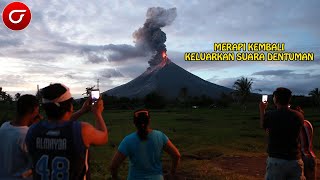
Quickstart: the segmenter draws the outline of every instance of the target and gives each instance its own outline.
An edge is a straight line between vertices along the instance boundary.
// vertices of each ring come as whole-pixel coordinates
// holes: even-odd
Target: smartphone
[[[92,104],[96,103],[100,97],[100,91],[98,90],[92,90],[91,93]]]
[[[267,102],[268,100],[268,95],[262,95],[262,102]]]

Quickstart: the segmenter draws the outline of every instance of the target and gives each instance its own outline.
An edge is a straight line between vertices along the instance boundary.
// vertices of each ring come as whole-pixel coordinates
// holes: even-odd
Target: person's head
[[[150,121],[150,115],[149,110],[145,109],[141,109],[134,112],[134,123],[138,131],[139,138],[142,140],[146,140],[147,138],[148,132]]]
[[[291,99],[292,93],[289,89],[281,87],[277,88],[273,93],[273,100],[276,105],[287,106],[288,106]]]
[[[41,92],[43,107],[49,120],[68,120],[70,119],[73,112],[73,103],[72,105],[73,100],[69,88],[59,83],[54,83],[56,84],[51,84],[45,88],[41,89]]]
[[[18,99],[16,109],[16,123],[25,125],[29,126],[33,123],[39,119],[39,102],[35,95],[26,94],[28,95],[23,95]]]

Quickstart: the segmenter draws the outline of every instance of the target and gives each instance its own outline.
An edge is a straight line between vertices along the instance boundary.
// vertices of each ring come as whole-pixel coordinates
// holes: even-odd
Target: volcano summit
[[[161,63],[154,67],[150,67],[142,74],[136,78],[129,82],[120,86],[114,88],[105,92],[106,94],[119,97],[139,98],[143,98],[148,94],[152,92],[156,92],[161,95],[168,99],[174,99],[178,97],[181,92],[181,88],[187,88],[187,96],[198,96],[205,95],[210,97],[216,99],[220,97],[221,93],[229,93],[233,90],[204,80],[196,76],[177,65],[168,59],[164,59]]]

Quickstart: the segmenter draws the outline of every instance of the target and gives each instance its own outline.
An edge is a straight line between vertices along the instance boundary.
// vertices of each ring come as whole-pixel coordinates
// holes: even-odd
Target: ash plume
[[[151,59],[148,62],[151,67],[155,66],[161,63],[163,59],[162,56],[162,52],[166,52],[166,34],[160,29],[171,24],[175,19],[177,15],[176,8],[165,9],[161,7],[152,7],[147,10],[146,16],[146,20],[143,27],[141,27],[133,33],[133,36],[135,44],[134,46],[126,44],[120,44],[95,45],[80,45],[61,42],[56,42],[56,44],[64,49],[68,49],[79,53],[87,58],[87,62],[95,64],[101,63],[107,61],[124,61],[128,60],[132,58],[144,57],[152,55]]]
[[[161,29],[161,28],[171,24],[175,19],[177,15],[176,8],[165,9],[160,7],[152,7],[148,9],[146,16],[147,18],[144,24],[144,26],[135,31],[133,34],[134,40],[135,38],[136,47],[144,51],[148,51],[152,53],[152,58],[148,62],[151,67],[155,66],[162,62],[162,53],[167,51],[165,43],[166,41],[166,35]]]

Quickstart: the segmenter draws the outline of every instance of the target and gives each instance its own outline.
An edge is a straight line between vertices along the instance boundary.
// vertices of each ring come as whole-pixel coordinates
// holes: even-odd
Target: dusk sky
[[[150,56],[139,56],[125,57],[119,56],[111,48],[107,51],[104,47],[134,47],[132,33],[144,24],[148,7],[177,8],[177,17],[171,25],[162,29],[167,35],[166,43],[169,57],[173,62],[205,80],[231,88],[235,80],[242,76],[248,77],[253,80],[253,90],[261,89],[263,93],[270,93],[277,87],[282,86],[290,88],[296,94],[307,94],[311,90],[320,86],[320,0],[287,0],[283,1],[273,0],[268,1],[260,0],[215,0],[165,1],[131,1],[115,1],[98,0],[94,1],[78,0],[59,1],[55,0],[45,1],[25,0],[32,13],[32,20],[28,27],[21,31],[11,31],[1,21],[0,30],[0,86],[6,91],[13,95],[17,92],[24,94],[29,93],[35,94],[37,84],[43,87],[55,82],[63,83],[70,87],[74,97],[80,97],[86,87],[96,84],[96,79],[100,79],[100,90],[105,91],[129,81],[141,74],[147,69]],[[213,42],[286,42],[286,51],[315,52],[315,61],[311,62],[185,62],[183,56],[185,52],[206,51],[212,51]],[[1,10],[12,1],[0,0]]]

